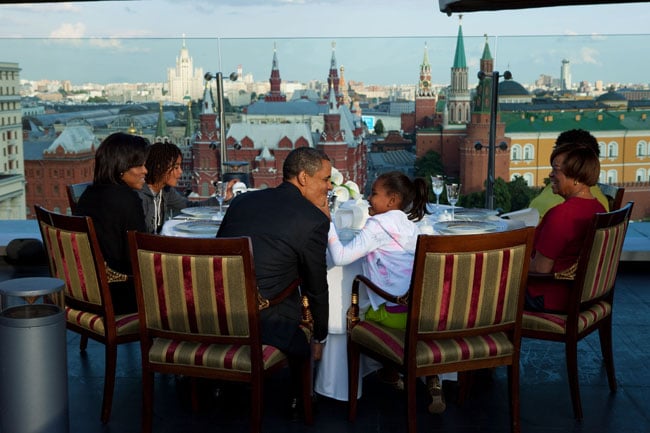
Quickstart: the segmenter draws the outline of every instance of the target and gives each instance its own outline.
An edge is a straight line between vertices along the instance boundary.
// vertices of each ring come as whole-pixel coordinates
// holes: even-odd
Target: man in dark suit
[[[327,238],[330,221],[327,195],[332,186],[330,181],[331,164],[326,154],[314,148],[300,147],[289,153],[283,165],[283,182],[278,187],[248,192],[233,198],[220,227],[217,237],[250,236],[252,241],[257,282],[261,295],[267,299],[273,298],[297,278],[301,278],[301,293],[308,297],[314,322],[314,359],[319,360],[326,339],[329,314],[326,257]],[[299,326],[301,318],[300,294],[296,291],[282,302],[261,311],[262,342],[277,347],[292,358],[303,358],[310,355],[310,346]]]

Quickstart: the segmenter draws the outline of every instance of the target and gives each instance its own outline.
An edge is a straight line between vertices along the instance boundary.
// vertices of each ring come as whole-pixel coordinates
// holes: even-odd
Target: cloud
[[[74,24],[64,23],[58,28],[52,31],[49,36],[50,38],[61,39],[74,39],[83,38],[86,31],[86,26],[82,23],[78,22]]]
[[[599,51],[593,48],[587,47],[583,47],[580,51],[579,59],[580,63],[600,65],[602,63],[596,58],[600,55]]]

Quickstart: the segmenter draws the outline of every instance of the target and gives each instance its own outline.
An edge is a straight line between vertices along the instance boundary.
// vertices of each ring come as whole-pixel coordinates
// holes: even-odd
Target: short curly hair
[[[164,177],[174,166],[179,157],[182,159],[182,152],[175,144],[167,142],[157,142],[150,146],[149,153],[145,165],[147,169],[147,173],[145,179],[146,183],[151,185],[162,181]]]

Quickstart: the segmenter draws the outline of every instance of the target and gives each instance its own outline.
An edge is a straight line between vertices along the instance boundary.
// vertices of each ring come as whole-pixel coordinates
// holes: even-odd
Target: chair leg
[[[519,360],[515,361],[507,367],[510,399],[511,433],[520,433],[520,383],[519,379],[520,375],[520,371]]]
[[[80,340],[80,352],[85,352],[87,347],[88,342],[88,338],[87,336],[82,334]]]
[[[404,377],[406,397],[407,399],[407,429],[408,433],[417,433],[417,423],[416,390],[416,385],[417,377],[409,372],[407,372]]]
[[[458,389],[457,404],[461,405],[466,400],[473,385],[475,376],[474,375],[474,371],[468,370],[469,371],[458,372]]]
[[[357,407],[357,401],[358,395],[357,395],[359,380],[359,374],[360,358],[359,349],[357,345],[348,339],[347,349],[348,363],[348,417],[349,421],[353,421],[356,419]]]
[[[582,420],[583,414],[581,404],[579,385],[577,358],[577,341],[573,340],[574,341],[567,341],[565,345],[566,360],[567,366],[567,373],[571,396],[574,413],[574,417],[578,420]]]
[[[251,384],[251,401],[252,405],[251,412],[251,433],[260,433],[262,425],[263,401],[263,379],[258,381],[254,381]]]
[[[153,404],[154,382],[154,373],[143,370],[142,375],[142,433],[152,433]]]
[[[611,314],[608,318],[603,320],[603,322],[599,328],[599,336],[601,348],[601,353],[605,364],[610,390],[612,392],[616,392],[617,388],[617,384],[615,374],[615,369],[613,356],[612,333],[612,317]]]
[[[106,343],[105,348],[105,366],[104,389],[103,401],[102,406],[101,420],[105,425],[110,419],[112,405],[112,401],[114,390],[116,365],[117,351],[117,345],[113,343]]]

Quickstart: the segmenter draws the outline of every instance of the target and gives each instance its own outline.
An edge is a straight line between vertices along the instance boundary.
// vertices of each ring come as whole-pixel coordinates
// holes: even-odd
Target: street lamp
[[[221,176],[223,176],[224,170],[224,164],[227,158],[226,151],[226,143],[225,136],[226,132],[225,123],[224,97],[223,84],[223,76],[222,72],[212,73],[208,72],[204,75],[204,79],[208,82],[214,78],[216,82],[217,94],[217,101],[219,113],[220,137],[220,168]],[[229,76],[230,81],[236,81],[238,77],[237,72],[232,72]]]
[[[496,127],[498,103],[498,81],[501,76],[507,80],[511,79],[512,75],[510,71],[505,71],[503,75],[500,75],[498,71],[492,71],[490,114],[489,139],[488,147],[488,167],[486,191],[485,207],[490,210],[494,210],[494,195],[495,169]],[[486,78],[487,74],[483,71],[479,71],[478,77],[481,82]],[[503,142],[498,145],[501,150],[507,150],[507,144]],[[477,142],[474,149],[479,150],[485,146]]]

